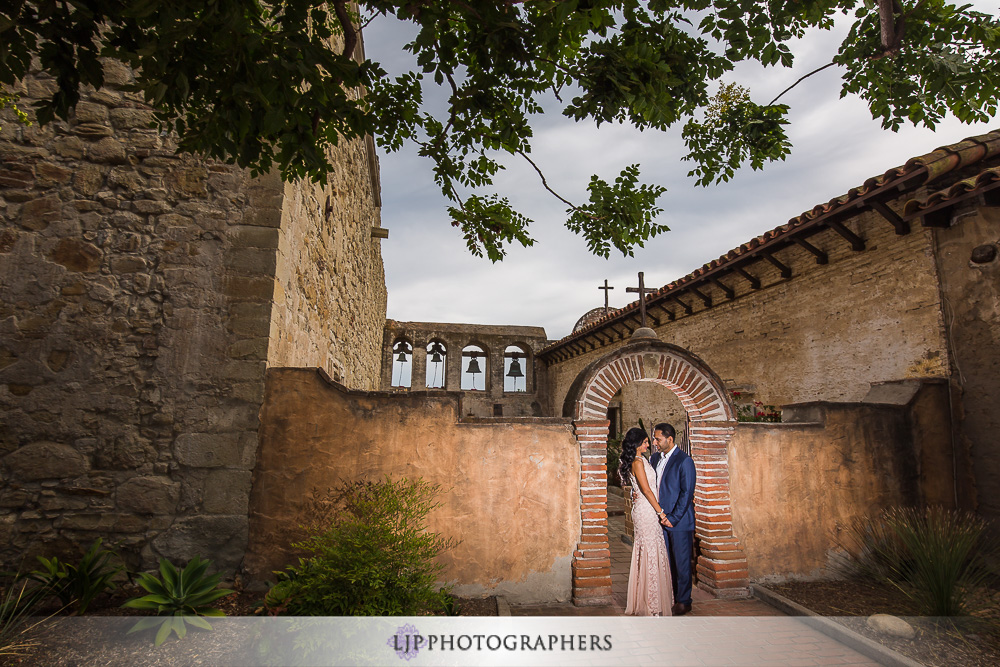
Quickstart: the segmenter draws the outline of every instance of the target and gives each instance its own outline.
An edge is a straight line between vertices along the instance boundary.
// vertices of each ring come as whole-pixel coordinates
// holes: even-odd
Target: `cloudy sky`
[[[656,221],[671,228],[626,258],[615,252],[607,260],[590,254],[583,239],[564,228],[564,205],[542,189],[532,168],[512,160],[496,179],[497,192],[509,198],[514,208],[534,220],[529,232],[536,240],[534,247],[511,246],[500,264],[470,255],[458,230],[450,226],[445,200],[432,180],[430,164],[408,149],[387,155],[381,148],[382,222],[390,236],[381,242],[389,296],[388,317],[396,320],[542,326],[551,340],[567,335],[581,314],[603,304],[603,291],[596,289],[606,278],[613,287],[609,305],[619,308],[636,299],[624,287],[637,285],[637,272],[644,271],[646,286],[658,287],[679,278],[746,241],[892,167],[944,145],[1000,127],[1000,122],[966,126],[951,118],[932,131],[908,126],[897,133],[884,131],[858,98],[839,99],[840,73],[833,67],[805,81],[781,99],[792,107],[788,132],[794,148],[786,162],[772,163],[762,171],[741,170],[731,182],[702,189],[686,175],[692,166],[678,159],[686,153],[678,126],[667,132],[640,132],[627,126],[572,122],[556,112],[537,118],[532,154],[555,190],[572,201],[586,202],[586,186],[592,173],[612,182],[623,167],[638,162],[642,181],[667,187],[658,204],[665,210]],[[751,89],[754,101],[767,102],[802,75],[829,61],[841,40],[843,31],[811,33],[792,49],[797,61],[793,70],[743,66],[730,78]],[[407,66],[398,47],[406,40],[406,28],[391,20],[380,20],[365,29],[366,54],[394,73]],[[978,10],[998,14],[996,2],[977,2]]]

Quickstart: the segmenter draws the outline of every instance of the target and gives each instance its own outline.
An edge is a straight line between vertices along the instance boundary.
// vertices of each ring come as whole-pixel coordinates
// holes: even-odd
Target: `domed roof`
[[[605,313],[604,307],[599,307],[591,310],[584,314],[576,323],[572,331],[574,333],[596,321],[604,317]],[[609,313],[616,309],[609,309]]]

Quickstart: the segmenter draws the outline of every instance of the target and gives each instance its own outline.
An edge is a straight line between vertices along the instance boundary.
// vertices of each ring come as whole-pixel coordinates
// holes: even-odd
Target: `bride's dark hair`
[[[634,427],[627,431],[622,441],[621,446],[620,465],[618,469],[618,473],[622,486],[628,485],[628,476],[631,471],[631,466],[635,459],[637,447],[648,437],[644,430],[638,427]]]

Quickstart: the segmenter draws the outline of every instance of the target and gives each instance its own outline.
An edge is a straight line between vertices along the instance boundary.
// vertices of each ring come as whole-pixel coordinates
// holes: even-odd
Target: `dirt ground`
[[[192,628],[182,642],[172,636],[166,649],[155,647],[152,641],[153,631],[123,636],[137,616],[147,616],[145,612],[120,607],[121,603],[131,597],[146,594],[136,586],[125,585],[119,588],[113,596],[95,600],[84,619],[94,621],[93,625],[86,622],[74,622],[72,627],[58,624],[65,616],[56,615],[34,634],[37,638],[44,632],[44,639],[22,656],[0,656],[0,665],[13,665],[23,667],[39,665],[76,667],[106,665],[127,665],[137,667],[171,665],[210,665],[233,664],[232,646],[246,642],[242,634],[252,635],[253,629],[244,631],[227,623],[207,632]],[[254,617],[262,594],[240,591],[220,599],[215,605],[229,617]],[[456,608],[461,616],[497,616],[496,597],[476,598],[456,598]],[[99,622],[110,617],[115,617],[119,637],[112,646],[108,641],[108,626]],[[49,608],[48,614],[57,610]],[[127,654],[127,663],[122,657]]]
[[[916,661],[929,666],[954,667],[958,665],[973,667],[994,667],[1000,664],[1000,591],[991,592],[992,603],[975,616],[944,620],[921,617],[914,603],[895,588],[863,582],[834,581],[830,582],[800,582],[767,586],[771,590],[819,614],[832,617],[858,633],[882,644]],[[877,612],[903,617],[914,627],[917,633],[914,639],[903,639],[881,634],[869,628],[866,622],[867,617]]]

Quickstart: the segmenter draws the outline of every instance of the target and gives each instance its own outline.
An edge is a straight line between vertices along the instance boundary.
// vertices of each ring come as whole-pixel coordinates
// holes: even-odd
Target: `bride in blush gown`
[[[631,428],[623,439],[618,473],[623,485],[630,484],[638,494],[633,494],[632,518],[634,531],[631,565],[628,581],[626,615],[645,616],[670,615],[673,600],[668,557],[659,517],[664,513],[653,490],[655,486],[655,470],[641,454],[651,447],[646,433],[640,428]]]

